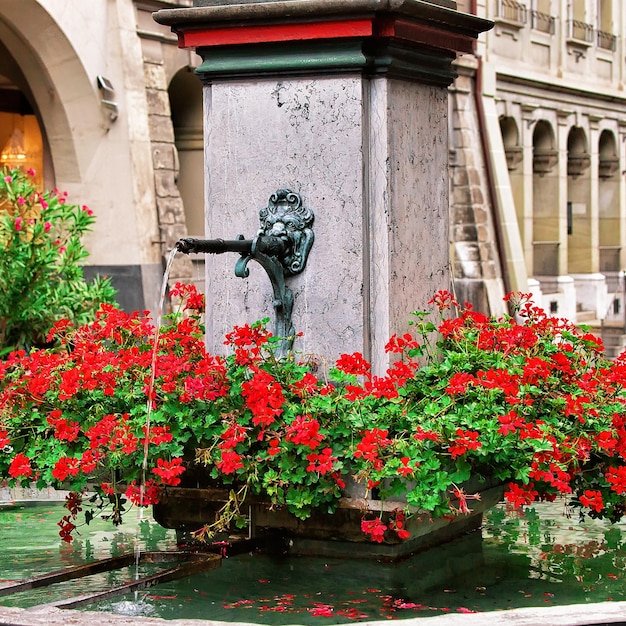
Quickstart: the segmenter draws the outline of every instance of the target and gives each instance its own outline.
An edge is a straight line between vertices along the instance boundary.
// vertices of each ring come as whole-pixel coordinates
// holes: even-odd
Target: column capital
[[[204,60],[197,72],[205,82],[220,78],[290,74],[316,74],[360,71],[367,75],[384,75],[449,86],[456,74],[451,64],[457,53],[471,53],[478,35],[491,27],[492,23],[481,18],[460,13],[454,9],[456,3],[449,0],[430,2],[423,0],[278,0],[262,2],[234,3],[230,0],[196,0],[196,7],[180,9],[162,9],[154,14],[154,20],[170,27],[177,34],[180,48],[194,47]]]

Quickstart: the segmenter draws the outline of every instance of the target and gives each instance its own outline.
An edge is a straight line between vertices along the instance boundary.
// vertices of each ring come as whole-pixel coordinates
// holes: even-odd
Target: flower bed
[[[60,523],[62,537],[70,541],[82,510],[88,522],[101,509],[117,524],[132,504],[146,506],[172,496],[171,487],[197,486],[198,475],[206,477],[206,488],[227,489],[229,497],[197,535],[205,538],[249,523],[243,503],[254,497],[300,521],[338,512],[345,503],[346,475],[382,506],[356,507],[358,528],[372,544],[412,539],[412,516],[444,521],[470,515],[481,502],[464,486],[469,479],[506,485],[505,498],[518,506],[563,495],[583,514],[618,521],[626,509],[626,412],[624,406],[625,359],[604,360],[600,341],[562,320],[548,317],[522,294],[509,297],[513,316],[494,320],[457,304],[447,292],[439,292],[432,301],[440,315],[437,328],[426,313],[415,314],[412,333],[392,337],[387,346],[394,363],[384,375],[377,377],[361,354],[343,354],[328,372],[312,357],[277,358],[276,342],[262,323],[236,328],[225,338],[233,353],[224,358],[206,354],[201,323],[202,299],[192,287],[180,285],[171,294],[181,300],[181,310],[168,319],[153,350],[155,330],[146,317],[104,306],[95,322],[75,329],[61,321],[48,336],[56,348],[12,354],[0,367],[0,476],[13,484],[34,481],[71,488],[67,514]]]

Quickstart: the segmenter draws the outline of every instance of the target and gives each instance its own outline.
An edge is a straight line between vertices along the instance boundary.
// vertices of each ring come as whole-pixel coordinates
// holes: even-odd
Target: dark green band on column
[[[197,50],[204,61],[195,71],[205,84],[215,80],[245,77],[257,77],[289,75],[331,74],[360,72],[368,76],[382,75],[446,86],[452,83],[456,75],[452,68],[453,55],[435,51],[421,50],[384,39],[374,41],[363,38],[346,40],[268,43],[252,45],[221,46],[201,48]]]

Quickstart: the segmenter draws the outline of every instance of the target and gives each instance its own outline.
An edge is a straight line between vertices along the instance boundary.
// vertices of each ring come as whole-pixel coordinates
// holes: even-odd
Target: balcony
[[[528,19],[528,10],[526,6],[516,0],[498,0],[497,7],[498,11],[497,18],[511,24],[522,26],[526,24]]]
[[[595,30],[593,26],[584,22],[577,20],[568,20],[568,38],[574,42],[588,46],[593,44],[594,40],[594,34]]]
[[[616,40],[617,38],[614,34],[598,30],[597,33],[597,45],[599,49],[608,50],[614,52],[616,49]]]
[[[534,30],[550,34],[555,34],[555,26],[556,18],[548,14],[533,10],[531,12],[531,28]]]

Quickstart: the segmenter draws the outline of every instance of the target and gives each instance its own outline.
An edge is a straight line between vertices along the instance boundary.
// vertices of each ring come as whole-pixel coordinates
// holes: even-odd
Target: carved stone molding
[[[599,177],[602,179],[606,179],[611,178],[618,172],[619,168],[619,159],[616,155],[611,157],[604,157],[600,158],[599,165]]]
[[[515,171],[522,161],[523,157],[523,148],[519,146],[513,146],[509,147],[505,147],[505,151],[508,170],[511,171]]]
[[[590,167],[590,155],[587,153],[581,153],[577,154],[569,154],[567,162],[567,175],[576,178],[584,173]]]
[[[558,151],[553,149],[545,149],[535,148],[533,154],[533,172],[542,176],[552,171],[558,161]]]

